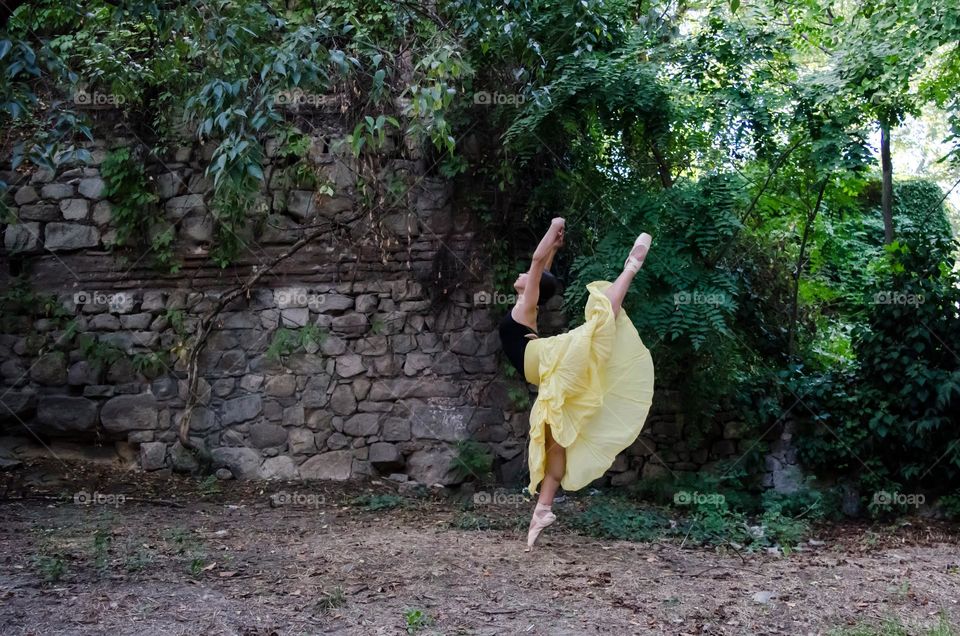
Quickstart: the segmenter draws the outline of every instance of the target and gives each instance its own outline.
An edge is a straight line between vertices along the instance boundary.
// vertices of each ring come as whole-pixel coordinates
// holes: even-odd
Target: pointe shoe
[[[527,547],[525,551],[530,551],[534,546],[542,530],[556,521],[556,516],[549,508],[545,507],[541,508],[538,503],[531,520],[527,537]]]
[[[629,255],[624,264],[624,270],[628,270],[635,273],[641,268],[648,252],[652,242],[652,238],[650,234],[644,232],[639,235],[635,241],[633,247],[642,246],[646,248],[639,259]]]

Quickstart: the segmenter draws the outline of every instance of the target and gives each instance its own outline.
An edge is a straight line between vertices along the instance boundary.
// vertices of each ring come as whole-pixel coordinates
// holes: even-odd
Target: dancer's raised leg
[[[649,234],[643,233],[637,239],[625,264],[624,269],[614,282],[604,292],[611,302],[614,315],[618,315],[623,301],[633,279],[643,263],[650,248],[651,238]]]

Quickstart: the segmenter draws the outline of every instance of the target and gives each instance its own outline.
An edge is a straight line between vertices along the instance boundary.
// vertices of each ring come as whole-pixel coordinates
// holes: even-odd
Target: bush
[[[803,375],[802,369],[793,380],[795,388],[814,412],[810,422],[798,438],[801,460],[823,473],[856,474],[863,489],[875,492],[882,489],[937,494],[960,477],[960,360],[953,350],[953,343],[960,342],[960,275],[954,270],[952,254],[958,245],[951,239],[931,236],[907,225],[898,241],[888,247],[873,288],[865,292],[866,319],[852,331],[856,363],[851,369]]]
[[[645,542],[669,539],[692,545],[717,546],[729,545],[750,550],[779,546],[786,554],[809,534],[814,517],[805,518],[801,515],[793,515],[788,506],[771,502],[753,514],[733,509],[724,498],[680,503],[670,508],[641,506],[621,496],[602,495],[589,498],[586,509],[570,518],[571,526],[584,534],[603,538]],[[730,497],[735,500],[760,501],[759,497],[746,495]],[[652,492],[662,493],[667,492],[662,481]],[[803,495],[815,499],[815,494]]]
[[[453,469],[461,479],[474,479],[480,481],[484,480],[491,473],[493,464],[493,457],[486,445],[472,440],[462,440],[457,443],[457,454],[453,461]]]

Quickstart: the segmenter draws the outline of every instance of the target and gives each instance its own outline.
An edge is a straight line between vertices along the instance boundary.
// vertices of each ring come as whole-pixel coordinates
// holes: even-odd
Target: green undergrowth
[[[576,531],[595,537],[636,541],[678,541],[685,545],[724,546],[751,551],[772,548],[787,554],[809,538],[816,522],[835,517],[839,507],[838,495],[830,490],[819,491],[807,483],[791,494],[749,488],[740,478],[727,478],[711,474],[700,474],[673,479],[644,480],[628,489],[602,491],[582,499],[582,504],[568,522]]]
[[[950,622],[946,615],[941,612],[938,617],[938,623],[931,627],[922,627],[908,626],[900,618],[891,618],[878,623],[871,623],[863,621],[854,626],[835,629],[828,632],[828,636],[955,636],[960,633],[960,628]]]
[[[838,493],[830,489],[818,489],[808,482],[792,493],[779,493],[752,487],[744,475],[696,474],[678,478],[646,479],[628,488],[584,491],[571,494],[567,502],[558,503],[557,510],[563,525],[585,535],[599,538],[643,542],[666,541],[695,546],[726,546],[736,550],[755,551],[772,548],[787,555],[810,538],[817,522],[836,518],[840,507]],[[523,495],[497,491],[476,493],[471,500],[466,501],[451,523],[451,527],[467,530],[524,530],[533,501]]]
[[[406,506],[407,504],[403,497],[390,494],[365,494],[356,497],[349,502],[351,506],[358,507],[364,510],[370,511],[389,510]]]

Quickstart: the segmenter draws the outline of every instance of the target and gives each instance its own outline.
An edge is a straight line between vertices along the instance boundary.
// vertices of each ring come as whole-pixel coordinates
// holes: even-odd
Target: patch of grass
[[[324,592],[317,604],[317,608],[322,612],[326,613],[338,608],[343,607],[346,603],[346,596],[342,586],[338,585],[328,592]]]
[[[109,564],[109,550],[111,539],[109,532],[103,528],[99,528],[94,532],[93,541],[93,551],[95,567],[102,572],[106,570]]]
[[[864,547],[871,548],[875,547],[879,544],[880,538],[880,534],[872,530],[867,530],[864,534],[860,542]]]
[[[878,624],[872,624],[863,621],[852,627],[836,629],[828,632],[829,636],[958,636],[960,632],[956,626],[951,625],[946,615],[942,611],[939,615],[938,624],[929,628],[920,628],[907,626],[899,619],[887,619]]]
[[[207,555],[201,542],[186,528],[179,526],[165,530],[163,534],[164,540],[171,545],[175,554],[185,557],[187,571],[194,577],[199,577],[207,563]]]
[[[195,578],[199,577],[202,573],[203,569],[206,565],[204,558],[200,556],[197,556],[192,559],[188,568],[190,574]]]
[[[198,486],[198,490],[201,496],[209,496],[221,493],[222,491],[218,478],[214,475],[209,475],[200,482]]]
[[[403,498],[396,495],[388,494],[379,494],[375,495],[365,494],[356,497],[350,501],[350,505],[363,508],[368,511],[387,510],[402,507],[405,503]]]
[[[496,523],[484,516],[475,514],[468,512],[460,512],[450,525],[455,528],[463,530],[490,530],[496,528]]]
[[[66,563],[62,554],[41,554],[34,556],[33,561],[35,567],[44,580],[48,582],[55,582],[61,580],[66,572]]]
[[[129,573],[138,572],[143,570],[149,565],[153,563],[154,558],[152,554],[141,548],[137,548],[132,554],[128,554],[124,561],[124,569]]]
[[[732,511],[724,507],[712,506],[698,506],[690,517],[676,526],[676,533],[685,541],[699,545],[715,545],[731,543],[738,546],[747,545],[764,534],[762,526],[749,526],[745,514]]]
[[[590,536],[635,541],[654,541],[664,536],[670,530],[670,520],[656,511],[639,508],[624,500],[604,497],[590,504],[586,510],[572,517],[569,523],[577,530]]]
[[[181,527],[169,528],[163,533],[163,537],[167,542],[172,543],[177,554],[183,554],[198,544],[187,528]]]
[[[679,505],[673,508],[644,506],[623,497],[607,495],[590,498],[586,509],[570,518],[570,525],[582,533],[596,537],[645,542],[667,539],[677,540],[697,545],[726,545],[753,550],[778,546],[786,555],[810,533],[810,524],[805,520],[784,515],[777,505],[755,517],[731,508],[723,501]]]
[[[761,505],[764,510],[778,509],[783,515],[794,518],[800,518],[813,521],[828,518],[837,519],[842,517],[842,498],[838,489],[817,490],[808,484],[793,493],[781,493],[771,490],[764,492],[761,499]]]
[[[433,623],[432,619],[428,614],[419,609],[411,608],[405,611],[404,616],[407,634],[414,634]]]

